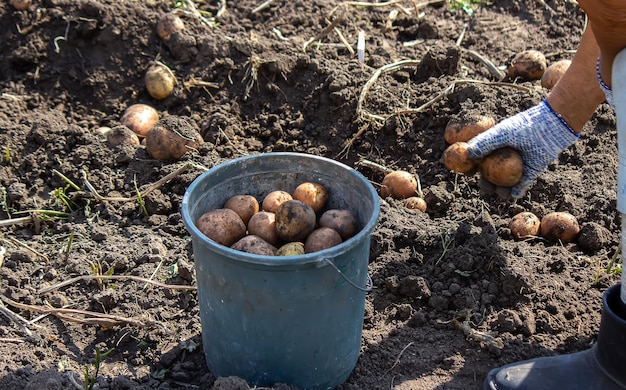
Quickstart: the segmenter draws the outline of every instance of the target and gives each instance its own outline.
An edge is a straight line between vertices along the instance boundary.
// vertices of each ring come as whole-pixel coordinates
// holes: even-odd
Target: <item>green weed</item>
[[[89,366],[85,366],[84,385],[84,390],[92,390],[96,383],[102,361],[112,350],[102,353],[97,347],[95,350],[95,361],[93,365],[94,369],[93,375],[90,374]]]
[[[465,12],[468,16],[473,16],[474,12],[474,5],[485,5],[490,4],[483,0],[448,0],[448,6],[450,10],[455,11],[459,10]]]

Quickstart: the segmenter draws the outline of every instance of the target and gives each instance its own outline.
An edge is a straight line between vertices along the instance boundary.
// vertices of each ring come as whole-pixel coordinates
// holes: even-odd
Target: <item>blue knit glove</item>
[[[607,102],[609,103],[611,107],[615,107],[615,105],[613,95],[612,88],[606,85],[604,82],[600,72],[600,59],[598,58],[596,65],[596,75],[601,88],[603,91],[606,97]]]
[[[470,158],[474,160],[480,160],[495,150],[504,147],[509,147],[519,151],[524,162],[524,171],[520,183],[511,188],[510,195],[514,198],[521,198],[529,187],[541,173],[545,171],[550,163],[556,159],[562,151],[577,141],[579,137],[563,119],[560,115],[556,113],[544,99],[541,103],[525,111],[504,120],[485,132],[478,135],[469,141],[467,150]]]

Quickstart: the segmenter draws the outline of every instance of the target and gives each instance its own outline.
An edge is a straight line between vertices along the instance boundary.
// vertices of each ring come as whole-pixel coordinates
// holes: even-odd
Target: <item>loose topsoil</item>
[[[573,2],[563,0],[442,1],[428,3],[401,1],[373,4],[322,0],[228,1],[96,1],[34,0],[28,9],[17,11],[6,0],[0,4],[0,242],[1,248],[0,389],[82,389],[86,368],[97,389],[241,389],[249,386],[236,378],[217,378],[205,365],[202,341],[191,240],[181,218],[181,200],[189,184],[207,168],[246,154],[292,151],[324,156],[356,168],[378,188],[385,174],[362,160],[417,174],[428,206],[426,213],[407,209],[401,200],[381,199],[381,215],[371,239],[369,269],[374,289],[367,294],[361,352],[356,368],[340,389],[479,389],[489,369],[522,359],[581,351],[593,345],[598,329],[603,291],[620,280],[614,260],[619,247],[620,221],[616,208],[617,153],[614,111],[606,104],[600,106],[577,143],[565,151],[537,181],[525,197],[514,203],[480,192],[477,175],[458,175],[442,166],[443,130],[451,118],[472,114],[488,114],[499,120],[535,105],[548,93],[537,80],[503,79],[501,84],[476,53],[501,68],[518,52],[532,48],[545,54],[549,64],[573,56],[586,19]],[[119,126],[123,110],[135,103],[150,104],[162,115],[183,118],[202,135],[205,144],[172,162],[152,159],[143,146],[111,145],[101,128]],[[577,217],[582,233],[573,243],[551,243],[539,238],[515,241],[507,228],[511,217],[524,210],[541,215],[564,210]],[[159,102],[150,97],[142,81],[146,70],[155,60],[169,66],[178,81],[173,95]],[[156,35],[157,20],[177,8],[186,28],[163,41]],[[363,63],[359,62],[356,46],[359,31],[366,37]],[[123,278],[99,282],[88,277],[100,272]],[[186,287],[171,289],[142,279]]]

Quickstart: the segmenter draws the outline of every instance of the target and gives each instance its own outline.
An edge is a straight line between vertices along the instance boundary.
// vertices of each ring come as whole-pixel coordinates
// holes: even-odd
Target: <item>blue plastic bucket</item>
[[[299,153],[267,153],[235,159],[212,168],[194,180],[185,193],[182,204],[183,220],[192,237],[201,318],[203,347],[208,367],[215,376],[239,376],[255,386],[270,386],[276,383],[283,383],[305,389],[332,389],[346,380],[355,367],[360,353],[365,297],[371,282],[368,273],[370,238],[379,216],[379,198],[373,186],[356,170],[330,159]],[[290,192],[303,181],[318,182],[330,190],[327,208],[351,210],[357,217],[361,229],[358,234],[339,245],[316,253],[285,257],[256,255],[234,250],[218,244],[204,236],[195,225],[195,221],[208,210],[220,208],[229,197],[238,194],[253,194],[260,202],[269,192],[280,189]]]

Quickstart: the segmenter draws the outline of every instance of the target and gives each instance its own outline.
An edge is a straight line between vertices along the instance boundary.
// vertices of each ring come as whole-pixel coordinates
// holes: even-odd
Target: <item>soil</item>
[[[262,1],[112,1],[35,0],[26,10],[17,11],[7,2],[0,3],[0,148],[0,235],[1,243],[0,389],[83,389],[86,368],[97,389],[241,389],[249,386],[239,378],[215,378],[204,361],[191,240],[179,211],[186,188],[206,169],[243,155],[281,151],[302,152],[330,158],[356,168],[377,187],[385,174],[362,160],[417,174],[428,206],[426,213],[405,208],[402,200],[382,199],[380,218],[371,239],[369,270],[374,289],[367,294],[361,353],[355,369],[340,389],[479,389],[489,369],[523,359],[574,352],[590,348],[598,331],[603,291],[620,280],[611,261],[618,250],[621,223],[616,208],[617,149],[614,111],[603,103],[586,126],[583,136],[542,174],[524,198],[512,203],[480,192],[477,175],[458,175],[442,166],[443,130],[451,118],[472,114],[489,114],[500,120],[535,105],[549,92],[536,80],[498,79],[471,51],[502,67],[518,52],[532,48],[545,54],[549,63],[572,57],[586,21],[581,11],[570,1],[503,0],[489,3],[452,1],[421,4],[406,0],[367,6],[324,0]],[[153,106],[163,118],[180,117],[205,140],[202,146],[173,161],[154,160],[143,146],[109,143],[102,128],[116,128],[125,109],[136,102]],[[578,218],[581,235],[573,243],[552,243],[538,237],[515,241],[507,227],[512,217],[523,210],[542,215],[564,210]],[[174,93],[163,101],[151,98],[144,86],[143,75],[155,60],[169,66],[178,81]],[[163,40],[156,35],[156,22],[176,6],[186,28]],[[355,44],[360,30],[366,38],[363,62],[359,62]],[[99,282],[89,277],[99,272],[121,278]]]

